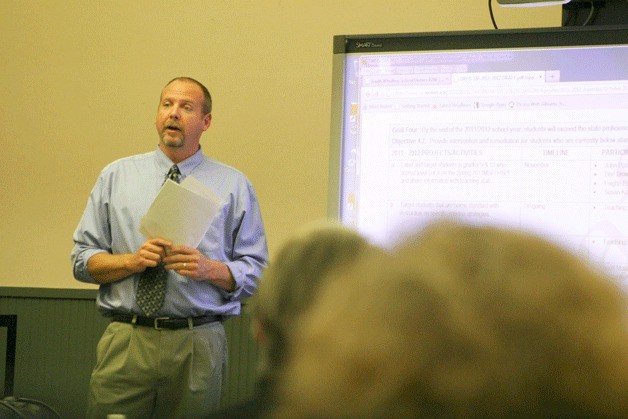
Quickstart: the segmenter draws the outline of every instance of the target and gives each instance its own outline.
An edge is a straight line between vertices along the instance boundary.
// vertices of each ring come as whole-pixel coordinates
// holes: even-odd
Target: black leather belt
[[[212,315],[184,318],[179,318],[161,317],[153,318],[127,314],[114,314],[111,318],[113,322],[122,322],[147,327],[151,327],[158,330],[161,329],[166,329],[173,330],[185,328],[190,328],[222,320],[222,316],[218,315]]]

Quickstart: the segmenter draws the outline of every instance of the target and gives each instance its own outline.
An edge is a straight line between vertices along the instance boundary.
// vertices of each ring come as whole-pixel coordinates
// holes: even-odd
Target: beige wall
[[[255,185],[261,202],[271,254],[300,224],[326,216],[332,48],[332,35],[492,29],[486,0],[392,0],[302,0],[106,1],[0,0],[0,38],[2,42],[0,73],[1,128],[0,193],[0,286],[63,288],[90,288],[73,280],[69,260],[73,232],[99,171],[113,159],[153,149],[158,141],[153,123],[160,89],[173,76],[186,75],[197,78],[209,87],[215,102],[212,126],[202,140],[205,153],[241,169]],[[560,7],[532,9],[504,9],[494,4],[495,16],[500,28],[560,26]]]

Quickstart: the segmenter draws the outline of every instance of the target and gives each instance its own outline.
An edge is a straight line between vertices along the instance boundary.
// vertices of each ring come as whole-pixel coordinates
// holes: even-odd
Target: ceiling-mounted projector
[[[552,6],[566,4],[571,0],[497,0],[500,5],[504,7],[531,7]]]

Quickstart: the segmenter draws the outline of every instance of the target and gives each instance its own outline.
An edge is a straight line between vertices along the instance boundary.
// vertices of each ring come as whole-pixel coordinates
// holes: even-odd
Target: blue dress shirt
[[[230,316],[240,314],[241,299],[252,295],[257,287],[257,282],[268,260],[267,243],[259,206],[253,186],[243,174],[237,170],[203,155],[200,148],[194,155],[178,164],[183,179],[190,174],[209,188],[221,201],[221,207],[198,247],[199,251],[207,257],[227,264],[236,282],[236,289],[231,294],[205,281],[197,281],[169,270],[165,303],[155,316],[186,317],[216,314]],[[140,219],[147,211],[158,193],[173,162],[158,147],[156,151],[124,158],[111,163],[102,170],[88,200],[86,208],[73,237],[74,245],[71,255],[74,277],[81,282],[96,283],[87,270],[87,262],[95,253],[106,252],[113,254],[135,253],[147,238],[139,232]],[[107,317],[116,312],[142,315],[142,310],[135,304],[135,295],[140,275],[136,274],[115,282],[100,285],[97,301],[98,310]]]

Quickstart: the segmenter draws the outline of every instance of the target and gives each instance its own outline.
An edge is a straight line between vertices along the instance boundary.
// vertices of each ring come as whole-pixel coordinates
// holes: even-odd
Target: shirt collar
[[[202,149],[199,144],[199,149],[191,156],[181,162],[177,164],[182,175],[182,179],[190,175],[193,170],[202,162],[203,158]],[[174,163],[167,157],[159,147],[157,147],[156,156],[156,162],[159,171],[164,173],[165,177],[170,168]]]

